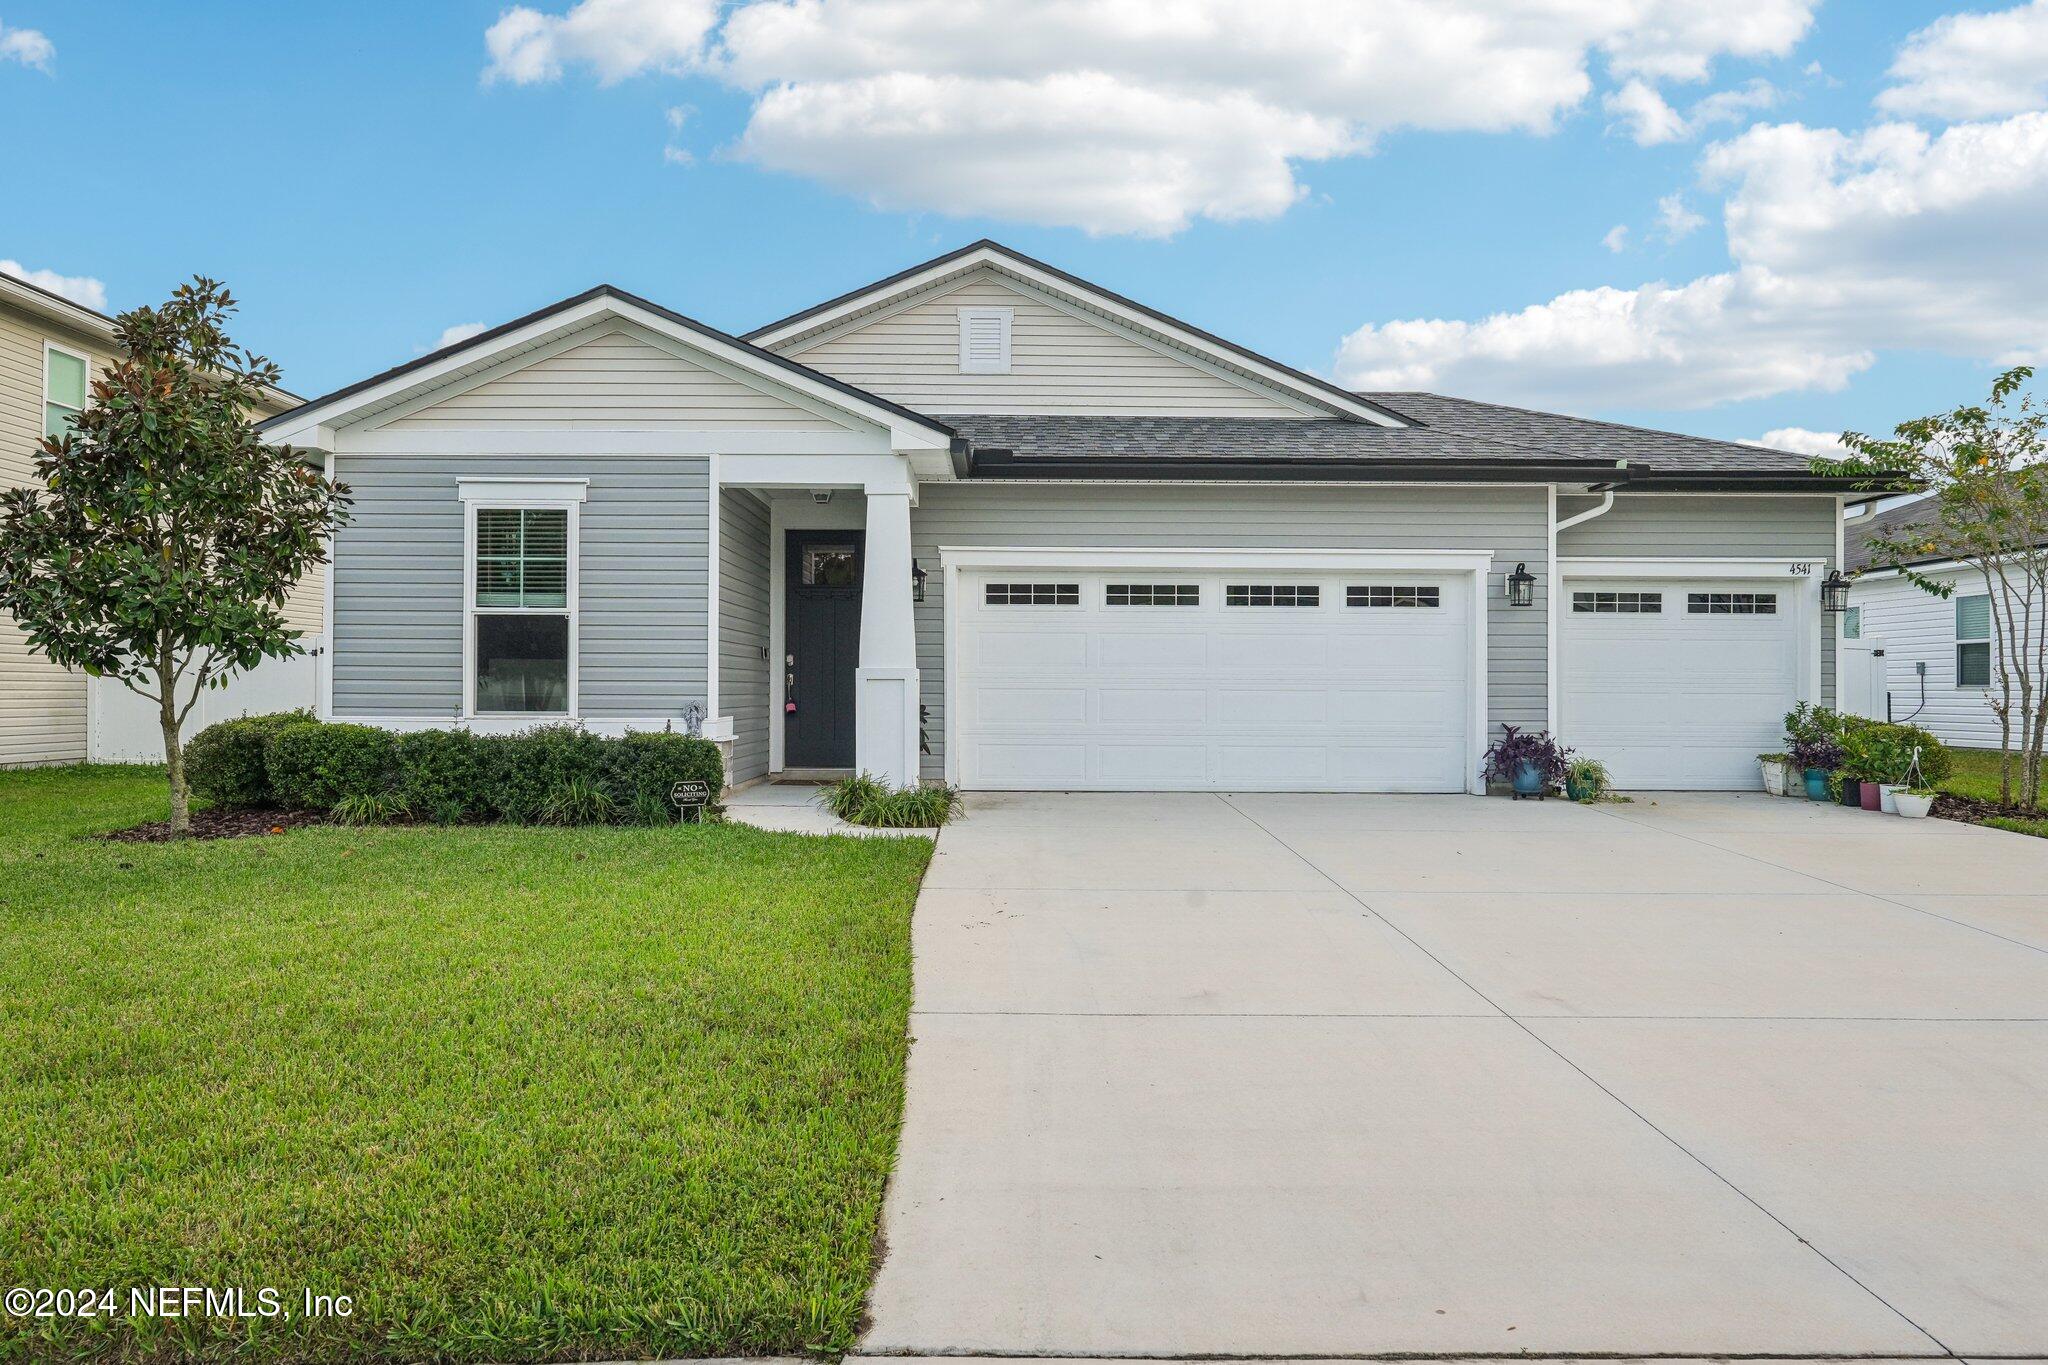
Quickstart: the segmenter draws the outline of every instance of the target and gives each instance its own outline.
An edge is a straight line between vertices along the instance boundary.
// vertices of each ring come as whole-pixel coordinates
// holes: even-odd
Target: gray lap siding
[[[1405,488],[926,484],[911,518],[914,554],[931,572],[926,601],[916,608],[918,663],[932,753],[923,758],[923,776],[936,780],[944,773],[944,584],[939,569],[939,546],[1184,547],[1490,550],[1495,558],[1488,580],[1488,721],[1541,728],[1547,723],[1546,668],[1547,490],[1543,488]],[[1538,581],[1537,604],[1529,609],[1509,609],[1502,595],[1502,575],[1524,561]]]
[[[351,523],[338,534],[334,550],[333,702],[336,715],[452,722],[463,710],[464,515],[457,482],[462,477],[588,479],[588,495],[579,512],[579,715],[590,720],[679,719],[688,704],[705,700],[708,572],[708,461],[700,457],[427,456],[338,454],[337,475],[355,494]]]

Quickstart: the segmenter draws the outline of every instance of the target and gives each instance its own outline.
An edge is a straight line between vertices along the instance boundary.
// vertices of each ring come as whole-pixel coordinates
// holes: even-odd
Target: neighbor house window
[[[1049,583],[999,582],[986,585],[984,601],[988,605],[1070,606],[1079,604],[1079,583]]]
[[[1226,607],[1318,607],[1320,600],[1320,588],[1316,585],[1226,584]]]
[[[1662,594],[1657,592],[1611,591],[1575,591],[1572,595],[1572,612],[1577,613],[1616,614],[1662,614]]]
[[[1987,594],[1957,596],[1955,602],[1956,644],[1956,674],[1958,687],[1989,687],[1991,680],[1991,632],[1990,599]]]
[[[1106,588],[1106,605],[1114,607],[1154,606],[1159,607],[1184,606],[1198,606],[1200,601],[1200,590],[1197,584],[1108,584]]]
[[[1350,607],[1383,608],[1436,608],[1440,606],[1440,588],[1436,586],[1366,585],[1347,586],[1346,605]]]
[[[54,439],[68,433],[86,405],[88,381],[88,361],[84,355],[59,347],[53,343],[45,343],[44,404],[43,435]]]
[[[1846,609],[1843,615],[1843,623],[1842,634],[1844,639],[1861,639],[1861,628],[1860,607],[1853,606]]]
[[[1777,599],[1775,594],[1739,592],[1735,593],[1689,593],[1687,609],[1689,614],[1734,615],[1776,615]]]
[[[582,481],[537,481],[500,491],[487,481],[463,482],[471,549],[468,635],[471,713],[482,715],[573,715],[576,699],[578,505],[584,491]]]

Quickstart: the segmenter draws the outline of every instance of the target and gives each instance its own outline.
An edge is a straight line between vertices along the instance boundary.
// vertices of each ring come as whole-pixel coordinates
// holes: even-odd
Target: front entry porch
[[[715,733],[730,744],[729,780],[733,786],[785,775],[813,777],[863,771],[899,787],[918,781],[918,671],[915,652],[910,508],[915,492],[900,460],[731,459],[718,476],[711,690]]]

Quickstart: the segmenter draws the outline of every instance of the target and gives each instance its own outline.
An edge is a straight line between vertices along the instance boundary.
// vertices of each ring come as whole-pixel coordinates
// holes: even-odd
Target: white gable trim
[[[825,332],[858,315],[886,316],[877,305],[894,305],[910,294],[936,296],[936,287],[954,275],[985,268],[1035,287],[1039,293],[1080,299],[1087,307],[1076,314],[1099,324],[1109,321],[1166,338],[1176,347],[1206,359],[1222,369],[1248,375],[1322,411],[1334,411],[1382,426],[1398,427],[1404,424],[1368,403],[1331,389],[1307,383],[1276,365],[1211,340],[1165,318],[1141,312],[1086,285],[1060,277],[996,247],[985,245],[971,252],[941,261],[915,274],[850,296],[832,307],[749,335],[750,342],[772,350],[800,337],[803,345],[791,348],[792,354],[812,344],[812,334]]]
[[[265,430],[265,439],[274,444],[306,444],[322,430],[383,416],[385,410],[456,382],[467,384],[475,366],[494,357],[522,358],[572,332],[577,336],[564,350],[596,336],[596,329],[608,320],[630,324],[647,334],[686,347],[692,363],[721,362],[730,378],[787,391],[833,411],[887,429],[898,450],[949,449],[951,435],[939,425],[916,419],[824,380],[766,359],[746,347],[607,293],[545,314],[518,328],[470,343],[355,392],[307,404]]]

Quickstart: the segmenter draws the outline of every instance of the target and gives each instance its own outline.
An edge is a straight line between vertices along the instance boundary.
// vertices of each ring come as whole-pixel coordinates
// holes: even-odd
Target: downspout
[[[1559,653],[1560,615],[1562,608],[1562,572],[1558,548],[1559,534],[1563,531],[1601,516],[1612,509],[1615,499],[1612,483],[1599,488],[1603,499],[1598,505],[1560,521],[1556,519],[1556,487],[1552,484],[1549,499],[1550,505],[1548,593],[1546,633],[1547,661],[1546,677],[1549,729],[1554,738],[1561,735],[1561,715],[1559,685]]]

